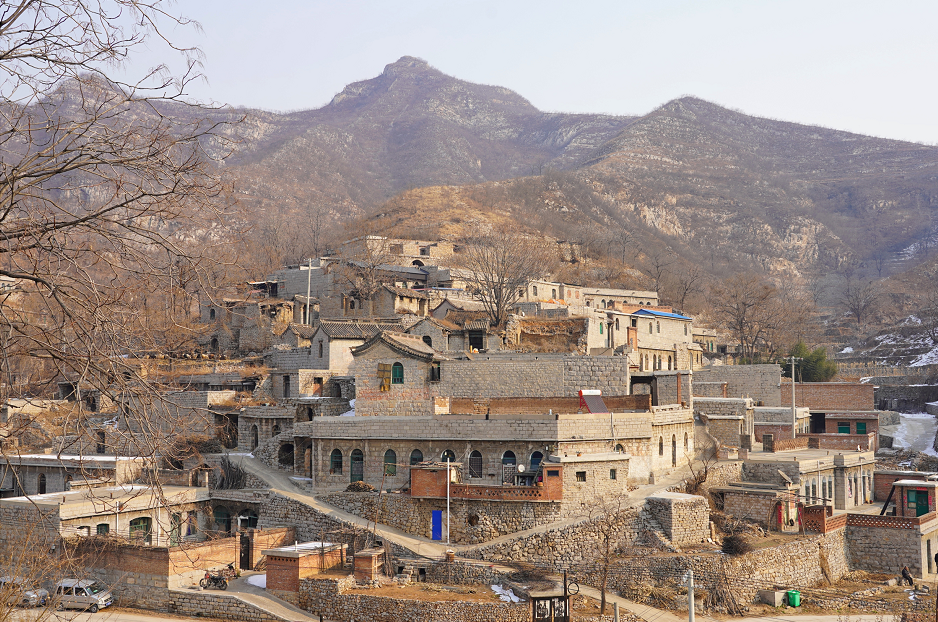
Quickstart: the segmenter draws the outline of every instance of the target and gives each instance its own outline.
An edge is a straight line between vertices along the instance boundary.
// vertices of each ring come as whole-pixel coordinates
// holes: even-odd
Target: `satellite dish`
[[[519,472],[524,472],[525,468],[524,465],[518,465],[517,470]]]

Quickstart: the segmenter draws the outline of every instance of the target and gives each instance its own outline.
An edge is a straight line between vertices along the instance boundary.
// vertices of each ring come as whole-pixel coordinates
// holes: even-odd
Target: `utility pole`
[[[797,412],[795,392],[795,360],[800,361],[804,359],[792,356],[790,357],[791,367],[792,393],[792,424],[793,422],[792,435],[793,439],[797,437]]]
[[[308,261],[309,261],[308,270],[307,289],[305,305],[305,323],[307,326],[311,325],[310,320],[310,303],[311,285],[312,257],[310,257]]]
[[[695,622],[694,590],[693,571],[692,569],[688,569],[685,579],[687,584],[688,604],[689,609],[688,616],[688,622]]]
[[[447,511],[446,534],[447,545],[450,546],[450,483],[451,479],[450,460],[449,456],[447,456]]]

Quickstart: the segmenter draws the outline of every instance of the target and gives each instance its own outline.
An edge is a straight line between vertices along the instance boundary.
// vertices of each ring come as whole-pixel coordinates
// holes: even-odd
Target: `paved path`
[[[272,491],[309,506],[328,516],[369,530],[374,529],[381,537],[401,545],[421,556],[432,559],[443,559],[446,549],[451,549],[458,553],[462,551],[475,548],[481,545],[450,545],[419,536],[415,536],[380,523],[375,530],[373,521],[351,514],[324,502],[297,487],[288,474],[268,467],[255,458],[243,456],[240,463],[245,470],[265,481]],[[648,497],[683,481],[689,475],[685,467],[659,478],[656,484],[644,485],[630,493],[627,507],[640,507]],[[536,534],[570,526],[583,521],[584,517],[574,517],[568,519],[501,536],[486,542],[482,546],[497,544]]]
[[[266,574],[257,572],[245,572],[238,578],[229,581],[227,593],[285,620],[290,621],[304,622],[319,621],[319,617],[268,594],[265,589],[251,584],[247,582],[247,577],[258,574]]]

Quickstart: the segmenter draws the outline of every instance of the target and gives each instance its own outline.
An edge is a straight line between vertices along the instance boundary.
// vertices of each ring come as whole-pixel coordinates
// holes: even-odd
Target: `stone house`
[[[219,303],[211,302],[203,305],[200,311],[202,323],[209,325],[209,330],[199,340],[200,344],[212,352],[260,352],[272,346],[285,327],[294,321],[294,302],[285,300],[254,295],[243,299],[226,299]]]
[[[661,378],[655,395],[629,395],[628,361],[621,357],[596,357],[506,354],[464,359],[444,358],[419,337],[394,333],[381,333],[353,351],[356,399],[353,417],[316,417],[294,423],[296,471],[314,479],[316,486],[337,489],[359,479],[392,487],[406,484],[406,468],[425,459],[459,459],[472,466],[471,475],[479,484],[502,485],[507,465],[538,466],[547,455],[595,454],[612,451],[631,455],[627,476],[632,482],[647,479],[650,472],[671,470],[693,452],[693,421],[691,408],[681,405],[679,396],[690,399],[689,376],[678,381],[679,372]],[[581,388],[600,388],[612,413],[583,413],[577,395]]]
[[[39,495],[63,492],[79,486],[88,487],[129,484],[136,480],[142,470],[151,463],[148,458],[132,457],[39,454],[22,454],[0,457],[0,483],[0,498],[17,497],[25,495]]]
[[[467,312],[452,311],[444,320],[429,316],[424,318],[406,330],[408,334],[419,336],[429,346],[440,351],[481,351],[498,350],[502,340],[491,328],[487,314],[483,312]]]
[[[485,312],[484,305],[480,302],[474,300],[470,300],[451,298],[446,296],[435,306],[429,314],[436,319],[446,319],[447,315],[450,311],[458,311]]]
[[[295,348],[311,347],[311,339],[317,327],[304,324],[291,323],[278,335],[280,344]]]
[[[592,288],[584,287],[580,289],[584,298],[584,306],[599,310],[614,309],[616,304],[625,305],[658,306],[658,295],[653,291],[628,290],[604,288]]]

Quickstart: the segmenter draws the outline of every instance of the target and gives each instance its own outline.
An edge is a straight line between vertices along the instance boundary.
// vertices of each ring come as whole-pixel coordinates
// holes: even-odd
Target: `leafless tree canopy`
[[[494,326],[499,326],[506,320],[510,307],[517,301],[529,282],[542,276],[553,259],[551,252],[524,235],[514,232],[490,231],[476,236],[468,240],[464,252],[463,266],[472,273],[467,278],[478,299],[482,302]]]

